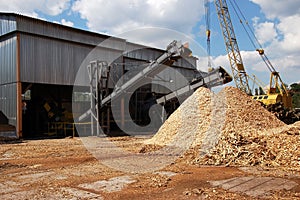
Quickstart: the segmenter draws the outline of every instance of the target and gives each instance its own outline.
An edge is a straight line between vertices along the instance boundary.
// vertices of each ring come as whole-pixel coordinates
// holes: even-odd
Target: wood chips
[[[211,107],[207,105],[211,105],[211,92],[206,88],[200,88],[194,92],[192,96],[185,100],[180,106],[165,122],[154,136],[149,140],[144,143],[149,144],[153,144],[162,146],[167,145],[173,142],[180,134],[180,137],[184,136],[182,141],[175,141],[177,145],[181,145],[181,143],[185,143],[187,138],[193,137],[193,139],[197,140],[201,138],[201,134],[206,131],[209,127],[210,123]],[[197,135],[197,137],[194,136]]]
[[[253,100],[248,96],[234,87],[226,87],[216,95],[205,88],[200,88],[181,105],[169,118],[163,125],[155,136],[145,143],[148,144],[163,146],[172,143],[179,145],[186,145],[187,138],[194,137],[183,159],[187,162],[193,164],[225,165],[234,166],[253,166],[257,165],[267,167],[284,167],[291,170],[300,171],[300,148],[298,148],[300,143],[300,121],[291,125],[286,125],[275,117],[276,116],[263,108],[260,103]],[[175,135],[181,135],[180,140]]]

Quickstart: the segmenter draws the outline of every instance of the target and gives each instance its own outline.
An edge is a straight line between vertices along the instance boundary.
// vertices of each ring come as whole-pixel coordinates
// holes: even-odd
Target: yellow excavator
[[[283,103],[284,107],[291,108],[292,106],[292,99],[290,94],[282,80],[279,74],[275,69],[265,54],[263,48],[256,48],[259,54],[267,66],[271,73],[269,85],[265,92],[253,94],[249,86],[249,76],[246,72],[242,59],[234,31],[226,0],[214,0],[214,2],[216,9],[220,25],[224,39],[227,52],[236,87],[247,94],[252,96],[252,98],[261,102],[267,105],[274,104],[279,102]],[[205,2],[207,34],[208,56],[210,58],[210,44],[209,11],[209,0],[206,0]],[[234,0],[229,2],[237,7],[237,3]],[[251,32],[255,38],[258,44],[259,43],[253,32]],[[235,10],[235,12],[241,12],[240,9]],[[256,46],[253,41],[252,42],[253,45]],[[241,18],[240,20],[241,24],[242,22]],[[209,62],[209,68],[210,66],[210,60]],[[247,26],[249,24],[246,22]],[[243,23],[244,29],[245,27]]]
[[[270,80],[268,88],[266,92],[266,94],[258,94],[253,96],[252,98],[261,102],[265,104],[266,105],[277,104],[275,103],[282,102],[285,108],[292,108],[292,97],[286,87],[279,74],[272,65],[271,63],[264,53],[264,49],[257,49],[257,50],[269,69],[271,71],[270,76]]]

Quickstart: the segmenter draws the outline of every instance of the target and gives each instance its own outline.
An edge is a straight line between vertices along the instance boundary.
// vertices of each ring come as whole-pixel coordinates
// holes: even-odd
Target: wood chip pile
[[[197,140],[201,139],[201,135],[208,130],[210,124],[211,106],[207,106],[211,104],[211,97],[212,93],[206,88],[200,88],[194,92],[192,96],[185,100],[180,106],[165,122],[154,136],[149,140],[144,143],[147,144],[153,144],[161,146],[167,145],[175,141],[173,139],[179,139],[175,137],[179,135],[184,135],[184,140],[194,135],[193,139]],[[186,140],[182,141],[176,141],[179,143],[184,143]],[[194,137],[196,133],[199,137]]]
[[[276,167],[280,166],[299,171],[300,169],[300,137],[300,121],[291,125],[286,125],[275,117],[275,115],[269,112],[260,105],[260,103],[253,100],[248,96],[234,87],[226,87],[222,91],[215,95],[205,88],[200,88],[176,110],[164,124],[155,136],[147,142],[147,144],[162,145],[168,144],[177,133],[188,137],[196,132],[194,141],[186,153],[184,158],[186,162],[196,164],[222,165],[239,166],[252,166],[256,165],[270,167]],[[180,145],[182,141],[178,141]]]
[[[243,135],[243,133],[239,133],[223,134],[218,143],[212,151],[203,156],[195,156],[192,162],[199,164],[221,165],[240,166],[254,166],[259,165],[265,167],[287,167],[293,170],[300,171],[300,154],[299,143],[300,124],[296,125],[287,125],[283,127],[272,129],[258,133]]]

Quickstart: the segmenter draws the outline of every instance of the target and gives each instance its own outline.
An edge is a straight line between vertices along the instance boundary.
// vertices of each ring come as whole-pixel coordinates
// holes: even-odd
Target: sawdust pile
[[[298,148],[300,141],[300,123],[296,123],[292,125],[286,125],[265,109],[258,102],[254,101],[247,95],[235,88],[231,87],[226,87],[216,95],[212,93],[206,88],[200,88],[177,109],[164,124],[153,138],[146,142],[147,144],[158,145],[166,145],[176,139],[176,134],[180,134],[188,137],[194,136],[194,140],[191,144],[183,159],[188,163],[197,164],[223,165],[238,166],[253,166],[257,165],[271,167],[275,167],[282,166],[291,169],[300,169],[300,148]],[[183,141],[177,141],[180,145]]]
[[[171,143],[178,138],[176,136],[180,135],[184,135],[186,139],[194,136],[193,139],[197,140],[201,139],[201,134],[205,133],[209,127],[210,123],[211,106],[207,106],[211,104],[211,92],[206,88],[200,88],[194,92],[192,96],[185,100],[180,106],[165,122],[154,136],[149,140],[144,143],[149,144],[153,144],[163,146]],[[175,141],[176,142],[183,143],[187,140],[183,141]],[[197,137],[194,135],[197,134]]]

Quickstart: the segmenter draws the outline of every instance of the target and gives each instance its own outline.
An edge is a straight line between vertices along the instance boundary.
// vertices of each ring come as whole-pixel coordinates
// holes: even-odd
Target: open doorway
[[[50,123],[55,122],[73,122],[72,111],[72,86],[55,85],[43,84],[37,84],[23,83],[22,86],[23,89],[22,94],[22,116],[23,138],[35,138],[57,136],[61,136],[56,132],[54,136],[49,130]]]

